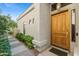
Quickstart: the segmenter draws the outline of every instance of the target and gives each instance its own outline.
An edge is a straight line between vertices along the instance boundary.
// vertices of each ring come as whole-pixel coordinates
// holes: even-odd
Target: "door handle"
[[[78,32],[77,31],[76,36],[78,36]]]

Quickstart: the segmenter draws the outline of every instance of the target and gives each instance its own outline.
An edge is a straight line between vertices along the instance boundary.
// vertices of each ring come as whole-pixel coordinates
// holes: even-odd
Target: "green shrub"
[[[27,46],[28,48],[32,49],[33,48],[33,44],[29,42],[28,41]]]
[[[33,37],[29,35],[26,35],[25,41],[25,45],[26,44],[28,48],[33,48],[33,42],[32,44]]]
[[[31,42],[32,44],[33,37],[29,35],[26,36],[26,41],[29,42]]]
[[[24,34],[20,33],[17,33],[16,36],[17,39],[23,42],[24,40]]]
[[[5,36],[4,38],[4,35],[0,35],[0,56],[10,56],[11,54],[10,45],[7,37]]]
[[[10,46],[9,41],[7,37],[8,37],[7,34],[7,33],[9,29],[8,22],[9,18],[7,16],[1,15],[0,16],[0,56],[10,56],[11,54]]]
[[[16,36],[17,39],[20,40],[20,33],[17,33]]]
[[[33,42],[32,44],[33,37],[29,35],[26,35],[22,33],[17,33],[16,36],[17,39],[23,42],[27,45],[28,48],[33,48]]]

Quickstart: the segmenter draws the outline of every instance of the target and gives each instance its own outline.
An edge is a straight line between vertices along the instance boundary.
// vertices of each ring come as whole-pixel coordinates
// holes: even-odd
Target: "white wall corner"
[[[46,40],[42,41],[33,40],[34,48],[38,50],[40,52],[48,48],[49,46],[50,48],[50,44],[49,41]]]

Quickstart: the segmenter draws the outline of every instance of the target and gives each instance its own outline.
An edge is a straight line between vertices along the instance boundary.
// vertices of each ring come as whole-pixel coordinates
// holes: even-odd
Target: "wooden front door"
[[[58,46],[59,47],[69,50],[70,44],[70,40],[69,42],[70,38],[70,25],[69,12],[67,11],[66,11],[52,15],[52,45]]]

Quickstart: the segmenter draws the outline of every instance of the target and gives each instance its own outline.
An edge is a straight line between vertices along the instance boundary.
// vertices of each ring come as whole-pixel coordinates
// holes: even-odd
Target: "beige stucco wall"
[[[43,46],[41,48],[41,50],[43,50],[50,46],[50,41],[51,39],[50,38],[51,34],[50,36],[51,25],[50,12],[50,4],[46,4],[42,3],[40,5],[40,18],[39,31],[39,36],[40,34],[39,39],[40,37],[39,41],[41,45],[39,46]]]
[[[77,3],[75,7],[76,9],[76,33],[78,33],[78,37],[76,34],[76,41],[74,49],[74,54],[75,56],[79,56],[79,4]]]
[[[17,21],[17,24],[18,24],[18,30],[19,30],[19,32],[22,32],[23,33],[23,22],[25,24],[25,29],[26,29],[26,35],[30,35],[34,37],[33,43],[35,48],[36,48],[38,51],[41,51],[43,50],[46,48],[51,44],[49,42],[50,42],[50,8],[49,8],[49,4],[39,4],[39,3],[38,4],[37,3],[36,4],[32,4],[33,5],[28,8],[28,10],[26,10],[24,13],[19,16],[17,19],[20,19],[20,20]],[[24,14],[28,12],[28,10],[30,10],[31,8],[35,8],[27,14],[25,15]],[[32,22],[34,17],[34,24]],[[29,24],[29,20],[31,20],[31,23]],[[24,15],[23,18],[22,15]],[[22,17],[22,18],[21,18]],[[21,19],[20,19],[21,18]]]
[[[39,9],[39,21],[38,19],[36,20],[40,22],[38,22],[38,39],[35,39],[33,40],[34,46],[37,50],[41,52],[42,51],[49,47],[50,45],[50,5],[49,4],[41,3],[40,5],[39,3],[39,8],[35,7],[37,8],[38,11]],[[38,5],[36,4],[35,4],[36,6]],[[36,15],[38,15],[37,13]]]
[[[25,29],[26,35],[30,35],[37,39],[36,37],[38,37],[38,33],[37,35],[38,31],[38,27],[39,17],[39,10],[36,10],[40,7],[38,5],[40,4],[37,4],[36,7],[33,5],[29,8],[30,11],[31,8],[35,8],[27,14],[26,14],[28,12],[25,13],[23,13],[27,15],[24,15],[23,17],[22,16],[23,14],[21,16],[20,15],[18,19],[21,17],[22,17],[22,18],[21,19],[17,21],[18,26],[18,30],[22,33],[23,33],[23,24],[25,24]],[[34,17],[34,24],[32,23],[33,19]],[[29,20],[31,20],[31,23],[29,25]],[[26,9],[26,11],[27,11],[27,10]]]

